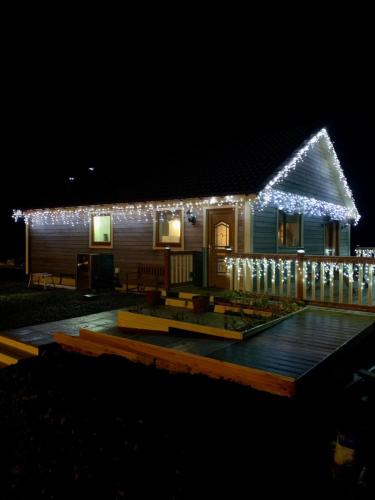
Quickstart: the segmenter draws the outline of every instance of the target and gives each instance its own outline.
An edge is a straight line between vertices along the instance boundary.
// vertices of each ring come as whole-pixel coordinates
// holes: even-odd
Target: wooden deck
[[[217,378],[232,380],[266,392],[291,397],[310,388],[331,382],[326,377],[334,377],[335,370],[341,370],[343,366],[349,365],[357,347],[368,338],[375,335],[375,314],[314,307],[310,306],[282,322],[275,325],[253,337],[240,341],[235,340],[202,338],[195,334],[182,335],[126,332],[117,327],[81,332],[81,337],[68,337],[58,333],[56,340],[67,348],[91,354],[97,355],[103,352],[109,352],[122,355],[130,359],[176,371],[200,373]]]

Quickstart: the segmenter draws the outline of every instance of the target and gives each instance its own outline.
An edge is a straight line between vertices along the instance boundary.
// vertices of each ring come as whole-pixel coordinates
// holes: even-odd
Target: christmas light
[[[222,197],[213,197],[205,199],[198,199],[176,200],[156,202],[128,203],[109,205],[71,207],[48,209],[36,209],[23,212],[14,209],[13,216],[15,220],[24,219],[27,224],[40,225],[47,224],[56,225],[61,224],[75,226],[81,224],[87,225],[93,215],[102,215],[111,214],[115,223],[123,220],[128,221],[147,222],[156,218],[156,213],[164,210],[172,212],[189,210],[195,214],[213,206],[219,207],[227,205],[235,207],[243,208],[245,203],[249,203],[253,211],[260,211],[269,206],[273,206],[288,213],[295,213],[321,217],[326,216],[332,219],[347,222],[354,220],[356,224],[360,217],[350,190],[331,141],[326,130],[322,129],[316,134],[301,148],[297,152],[293,158],[287,162],[259,194],[247,196],[229,195]],[[344,206],[326,202],[314,198],[286,192],[276,189],[277,185],[293,171],[306,155],[312,146],[320,140],[324,140],[331,154],[332,161],[349,201],[348,206]],[[69,180],[73,182],[76,178],[70,176]],[[94,171],[94,167],[89,167],[90,171]]]
[[[318,216],[327,216],[335,220],[346,221],[354,220],[356,225],[360,217],[354,201],[353,195],[350,189],[331,141],[325,127],[316,134],[301,148],[297,152],[292,159],[288,161],[268,183],[265,187],[259,194],[256,202],[254,208],[262,209],[267,206],[275,206],[281,210],[291,213],[297,213]],[[314,198],[288,193],[275,189],[297,166],[306,156],[312,147],[320,140],[324,140],[331,155],[333,165],[338,175],[339,181],[343,187],[349,201],[348,206],[343,206],[325,202]]]
[[[259,194],[257,201],[254,204],[254,209],[261,210],[268,206],[273,206],[287,213],[293,214],[294,213],[320,217],[326,216],[332,219],[346,222],[350,220],[359,221],[359,215],[355,207],[350,208],[309,197],[267,188]]]
[[[369,247],[367,248],[356,248],[355,251],[356,256],[361,257],[375,257],[375,247]]]
[[[93,215],[106,215],[111,214],[113,218],[114,223],[122,221],[128,221],[147,222],[151,220],[156,220],[156,214],[161,211],[167,211],[173,214],[179,210],[184,212],[188,210],[196,214],[206,208],[210,208],[214,205],[219,207],[229,205],[229,206],[242,208],[247,200],[244,197],[235,195],[226,195],[228,196],[203,199],[197,199],[177,200],[128,204],[99,205],[45,209],[32,209],[24,211],[18,210],[13,210],[13,217],[15,221],[23,219],[26,224],[39,225],[56,225],[60,224],[74,226],[81,224],[88,225]]]

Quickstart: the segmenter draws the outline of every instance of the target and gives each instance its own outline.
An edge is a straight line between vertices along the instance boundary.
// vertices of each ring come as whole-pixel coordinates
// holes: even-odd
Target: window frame
[[[277,224],[277,249],[297,249],[302,247],[303,243],[303,220],[301,214],[290,214],[279,209],[278,211]],[[282,217],[284,239],[285,241],[285,232],[287,220],[288,215],[290,217],[297,217],[298,223],[298,244],[294,246],[289,246],[284,243],[280,243],[279,236],[279,229],[281,217]]]
[[[113,218],[111,213],[104,213],[102,214],[92,214],[90,218],[89,242],[89,248],[113,249]],[[94,233],[94,217],[100,217],[103,216],[110,217],[110,241],[108,242],[95,242],[93,241]]]
[[[174,210],[176,211],[166,209],[168,210],[158,210],[155,212],[155,216],[153,224],[153,249],[159,249],[172,248],[175,250],[184,250],[184,215],[182,209]],[[159,239],[159,217],[162,212],[180,213],[180,242],[176,243],[161,242]]]

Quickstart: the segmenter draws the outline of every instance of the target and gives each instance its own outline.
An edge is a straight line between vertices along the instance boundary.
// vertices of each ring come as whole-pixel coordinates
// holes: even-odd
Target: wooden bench
[[[45,272],[41,273],[31,273],[29,277],[28,288],[32,287],[34,285],[42,285],[44,289],[46,289],[48,285],[55,287],[55,283],[53,278],[53,274]]]
[[[126,291],[135,290],[140,291],[144,291],[146,286],[150,286],[156,288],[156,289],[164,285],[165,269],[163,265],[147,264],[138,264],[137,271],[129,272],[126,275]],[[131,288],[129,286],[132,282],[135,286]]]

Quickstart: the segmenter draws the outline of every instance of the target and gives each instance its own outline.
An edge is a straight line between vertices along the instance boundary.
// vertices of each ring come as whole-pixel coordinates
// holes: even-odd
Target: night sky
[[[111,201],[110,185],[132,182],[133,172],[142,169],[146,183],[149,171],[159,168],[164,159],[184,155],[193,148],[218,145],[235,141],[246,141],[246,136],[280,127],[311,126],[311,130],[320,126],[327,126],[362,217],[352,234],[352,244],[375,245],[374,135],[375,131],[373,108],[369,100],[359,105],[344,98],[330,102],[329,95],[323,100],[313,101],[303,94],[292,96],[263,94],[244,98],[231,87],[227,92],[205,87],[202,91],[196,81],[193,92],[187,84],[180,87],[158,85],[151,93],[146,85],[135,92],[134,88],[111,89],[109,85],[102,89],[91,89],[89,78],[84,87],[81,83],[76,89],[74,81],[65,82],[67,87],[60,83],[57,89],[44,87],[7,103],[4,121],[6,125],[2,140],[2,195],[0,205],[1,225],[6,235],[1,246],[0,258],[4,259],[23,253],[18,243],[22,236],[22,226],[10,223],[11,208],[58,206],[73,204],[90,187],[93,178],[102,179],[100,194],[90,189],[90,201]],[[134,185],[134,197],[142,200],[142,185]],[[173,191],[173,182],[178,182],[178,171],[169,185]],[[73,184],[67,180],[70,176],[77,178]],[[166,182],[161,171],[160,182]],[[89,167],[95,167],[94,172],[89,171]]]

